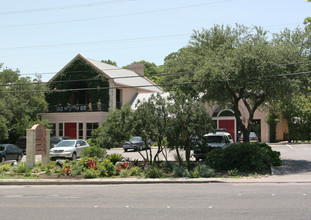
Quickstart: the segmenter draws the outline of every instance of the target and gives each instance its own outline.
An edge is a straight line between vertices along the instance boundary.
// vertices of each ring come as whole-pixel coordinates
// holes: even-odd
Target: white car
[[[81,153],[84,148],[89,147],[89,144],[85,141],[81,139],[73,139],[69,140],[63,140],[58,143],[55,147],[50,150],[50,156],[51,160],[55,160],[57,158],[72,158],[70,159],[75,160],[82,155],[81,154]]]
[[[234,141],[231,136],[230,133],[223,131],[219,131],[221,132],[209,133],[204,135],[202,140],[201,141],[200,140],[198,145],[194,147],[194,152],[193,156],[197,159],[195,160],[198,161],[201,159],[205,159],[207,155],[208,152],[215,149],[221,149],[226,147],[234,143]]]

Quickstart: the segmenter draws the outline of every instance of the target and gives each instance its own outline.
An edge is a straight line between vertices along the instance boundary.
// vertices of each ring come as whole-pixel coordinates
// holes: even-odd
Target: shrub
[[[195,171],[196,169],[200,177],[207,177],[205,178],[211,177],[215,175],[214,169],[209,168],[207,165],[203,164],[199,164],[195,169]]]
[[[125,178],[131,176],[131,174],[130,169],[123,169],[121,170],[119,175],[121,176],[119,177]]]
[[[114,164],[108,159],[105,159],[103,162],[99,163],[98,168],[99,171],[101,176],[111,176],[116,175],[116,168]]]
[[[83,177],[86,179],[90,179],[97,178],[99,175],[100,174],[99,171],[92,169],[86,169],[83,174]]]
[[[122,161],[124,158],[122,154],[118,153],[113,153],[115,154],[108,155],[107,159],[108,159],[114,164],[119,161]]]
[[[186,167],[182,166],[175,166],[173,170],[175,178],[176,177],[189,177],[189,173]]]
[[[9,163],[5,164],[1,164],[0,167],[0,173],[4,172],[8,172],[11,168],[11,164]]]
[[[143,170],[139,167],[137,166],[129,169],[130,175],[131,176],[141,176],[143,174]]]
[[[236,169],[232,169],[234,170],[228,170],[228,175],[231,176],[237,176],[237,175],[239,171]]]
[[[70,171],[69,175],[74,177],[82,174],[83,169],[81,165],[78,163],[72,163],[71,166],[71,173]]]
[[[150,167],[150,168],[146,170],[145,175],[147,178],[160,178],[164,175],[163,174],[162,170],[159,169],[155,167]]]
[[[93,158],[97,157],[97,158],[101,159],[106,157],[107,155],[106,151],[98,146],[99,145],[92,145],[89,147],[87,147],[82,150],[81,155],[82,157]]]
[[[271,147],[268,145],[264,143],[256,143],[260,148],[264,149],[268,156],[269,156],[271,164],[273,165],[271,166],[281,166],[282,164],[282,162],[280,158],[280,152],[276,151],[273,151]]]
[[[271,172],[271,165],[276,164],[280,161],[279,157],[279,153],[271,150],[271,147],[263,143],[240,143],[231,145],[223,149],[211,151],[208,155],[206,162],[209,166],[218,170],[227,171],[236,169],[242,172],[246,172],[250,173],[255,172],[262,173]]]
[[[199,172],[196,168],[194,171],[190,171],[189,173],[189,177],[192,178],[199,178],[200,177]]]
[[[19,163],[16,167],[16,173],[25,173],[30,172],[31,169],[30,169],[26,167],[26,163]]]

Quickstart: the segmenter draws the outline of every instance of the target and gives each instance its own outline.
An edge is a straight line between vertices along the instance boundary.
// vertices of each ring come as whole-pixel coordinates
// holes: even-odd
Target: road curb
[[[0,185],[112,185],[135,184],[197,184],[220,183],[229,183],[233,184],[244,183],[246,184],[251,183],[261,183],[259,184],[268,183],[277,183],[311,183],[311,178],[300,178],[284,177],[268,176],[270,177],[248,178],[206,178],[192,179],[188,178],[156,179],[142,179],[138,178],[116,179],[81,179],[77,180],[51,179],[35,179],[37,180],[29,179],[6,179],[0,180]]]

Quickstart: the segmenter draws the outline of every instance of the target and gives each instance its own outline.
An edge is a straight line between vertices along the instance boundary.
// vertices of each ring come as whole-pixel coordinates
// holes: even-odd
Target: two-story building
[[[139,93],[151,93],[162,92],[161,88],[144,76],[144,66],[141,64],[134,64],[127,66],[127,69],[121,68],[98,61],[90,59],[78,54],[47,83],[52,92],[46,94],[46,99],[48,106],[45,113],[41,113],[41,118],[49,120],[52,126],[52,135],[59,136],[68,136],[72,138],[78,138],[87,139],[91,137],[91,132],[102,124],[103,120],[107,118],[110,109],[120,108],[126,103],[131,103]]]

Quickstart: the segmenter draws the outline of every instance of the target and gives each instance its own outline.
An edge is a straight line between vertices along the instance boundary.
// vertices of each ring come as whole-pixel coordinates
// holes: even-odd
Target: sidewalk
[[[226,178],[162,178],[156,179],[134,178],[119,178],[111,179],[113,178],[90,179],[77,179],[79,180],[71,179],[0,179],[0,185],[95,185],[128,184],[170,184],[177,183],[190,184],[197,183],[195,184],[212,183],[311,183],[311,174],[294,174],[292,175],[276,175],[256,177]]]

